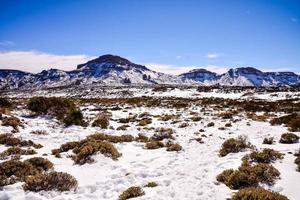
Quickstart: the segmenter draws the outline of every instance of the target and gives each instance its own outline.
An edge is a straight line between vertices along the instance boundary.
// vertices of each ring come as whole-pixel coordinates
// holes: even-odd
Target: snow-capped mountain
[[[79,64],[75,70],[67,71],[56,69],[43,70],[42,72],[36,74],[15,70],[10,70],[0,69],[0,90],[19,89],[34,89],[54,87],[64,86],[96,84],[103,85],[141,85],[164,84],[177,84],[220,85],[249,86],[275,86],[298,85],[300,84],[300,76],[292,72],[263,72],[252,67],[231,69],[227,72],[220,75],[204,69],[196,69],[177,76],[165,74],[148,69],[146,66],[133,63],[126,59],[119,56],[111,55],[104,55],[83,64]]]
[[[184,80],[188,79],[196,82],[200,84],[209,85],[215,85],[215,84],[227,86],[253,86],[257,87],[264,86],[289,86],[296,85],[300,84],[300,76],[292,72],[263,72],[257,69],[250,67],[241,68],[231,69],[227,72],[223,74],[219,75],[215,73],[208,71],[204,69],[197,69],[180,75]]]

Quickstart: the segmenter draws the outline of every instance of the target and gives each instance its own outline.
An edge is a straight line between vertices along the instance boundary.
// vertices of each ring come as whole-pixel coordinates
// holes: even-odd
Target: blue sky
[[[44,0],[0,0],[0,68],[16,68],[31,71],[38,71],[43,68],[52,67],[69,69],[86,60],[107,53],[120,55],[138,63],[148,64],[156,69],[169,72],[203,66],[223,69],[231,67],[252,66],[265,70],[289,70],[300,72],[300,1],[296,0],[149,0]],[[45,58],[49,58],[49,61],[40,61]]]

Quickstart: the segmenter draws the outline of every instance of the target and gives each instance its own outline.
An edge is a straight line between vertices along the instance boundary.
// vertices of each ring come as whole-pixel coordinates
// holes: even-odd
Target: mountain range
[[[89,61],[83,64],[79,64],[76,69],[69,71],[54,69],[44,70],[41,72],[35,74],[17,70],[0,69],[0,90],[23,89],[37,89],[64,86],[97,84],[102,85],[142,85],[165,84],[179,85],[184,84],[207,85],[245,86],[253,86],[257,87],[266,86],[292,86],[300,84],[300,76],[292,72],[263,72],[257,69],[251,67],[247,67],[231,69],[223,74],[219,74],[203,69],[195,69],[179,75],[171,75],[154,71],[143,65],[136,64],[122,57],[114,55],[103,55],[95,59]]]

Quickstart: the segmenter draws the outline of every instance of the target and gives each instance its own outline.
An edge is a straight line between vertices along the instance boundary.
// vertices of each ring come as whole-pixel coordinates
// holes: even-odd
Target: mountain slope
[[[0,70],[0,90],[19,89],[34,89],[54,87],[77,85],[79,84],[84,85],[96,84],[107,85],[141,85],[164,84],[186,84],[209,85],[213,85],[217,84],[221,85],[238,86],[279,86],[296,85],[300,83],[300,76],[292,72],[263,72],[251,67],[231,69],[226,73],[219,75],[204,69],[196,69],[182,74],[178,76],[165,74],[148,69],[146,66],[133,63],[126,59],[119,56],[111,55],[104,55],[77,66],[77,68],[71,71],[66,71],[55,69],[44,70],[41,72],[36,74],[15,70]]]

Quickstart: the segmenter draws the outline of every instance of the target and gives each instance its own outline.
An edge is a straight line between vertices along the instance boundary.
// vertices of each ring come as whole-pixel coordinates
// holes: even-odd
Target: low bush
[[[144,142],[145,143],[149,141],[149,138],[146,136],[140,133],[139,132],[138,137],[135,138],[135,141],[140,142]]]
[[[297,143],[299,140],[299,136],[295,135],[297,134],[291,133],[285,133],[283,134],[282,134],[279,142],[281,143],[288,144]]]
[[[300,131],[300,115],[296,113],[292,113],[292,114],[287,115],[272,119],[270,122],[273,125],[279,125],[284,124],[288,126],[290,131],[294,132],[299,131]]]
[[[177,144],[172,144],[167,147],[167,151],[177,151],[177,152],[182,150],[182,146],[176,143]]]
[[[9,99],[1,97],[0,100],[0,108],[12,108],[13,104]]]
[[[102,129],[107,129],[109,125],[109,116],[108,116],[105,114],[101,114],[101,116],[100,114],[92,124],[93,127],[100,127]]]
[[[43,130],[34,130],[30,132],[30,134],[39,135],[48,135],[47,131]]]
[[[130,126],[126,124],[124,125],[122,125],[117,128],[117,130],[127,130],[128,126],[129,128]]]
[[[162,142],[158,141],[151,141],[149,142],[148,142],[145,144],[145,148],[148,149],[156,149],[164,147],[164,144]]]
[[[0,134],[0,144],[8,146],[18,146],[22,147],[29,146],[33,146],[35,148],[41,148],[42,146],[42,145],[34,143],[33,141],[29,140],[22,140],[13,136],[12,134]]]
[[[141,187],[131,187],[129,188],[122,193],[119,197],[118,200],[126,200],[128,199],[137,197],[145,195],[145,193]]]
[[[297,164],[297,171],[299,171],[300,173],[300,156],[298,156],[295,160],[295,164]]]
[[[251,144],[247,141],[247,138],[243,136],[239,136],[237,139],[233,138],[228,139],[223,143],[219,152],[219,154],[222,158],[223,157],[230,153],[236,153],[241,151],[247,148],[251,148]]]
[[[255,188],[251,187],[253,188],[248,188],[242,189],[235,193],[230,199],[231,200],[288,200],[288,198],[287,197],[275,192],[269,191],[262,188]]]
[[[239,189],[247,187],[256,187],[261,183],[272,185],[276,179],[280,177],[280,172],[275,168],[271,165],[263,163],[259,163],[252,166],[248,163],[247,162],[243,162],[243,164],[236,170],[231,169],[223,171],[222,173],[217,176],[217,181],[224,183],[227,186],[232,189]]]
[[[7,117],[3,119],[2,120],[2,126],[9,126],[13,127],[14,130],[18,131],[18,127],[23,125],[22,124],[22,123],[20,119],[16,117],[12,116],[13,117]]]
[[[71,175],[66,173],[60,172],[49,172],[51,173],[40,174],[36,174],[38,175],[31,176],[25,179],[25,183],[23,186],[24,190],[29,191],[37,192],[42,191],[51,191],[51,190],[63,192],[61,191],[67,191],[74,190],[76,189],[78,184],[76,179]]]
[[[36,151],[32,149],[22,149],[19,147],[11,147],[9,148],[4,151],[0,153],[0,160],[2,160],[6,159],[10,156],[15,159],[20,157],[22,155],[31,155],[36,154]]]
[[[199,116],[194,116],[190,118],[192,119],[191,120],[195,122],[197,122],[201,120],[203,118]]]
[[[0,164],[0,186],[4,186],[6,185],[13,184],[19,181],[23,181],[29,176],[37,175],[38,174],[42,173],[47,170],[49,170],[53,168],[53,164],[49,161],[43,158],[33,158],[23,161],[13,160],[5,161],[1,163]]]
[[[74,125],[83,126],[87,126],[87,124],[84,120],[84,118],[82,112],[79,110],[73,110],[69,112],[63,120],[63,122],[64,122],[66,126]]]
[[[118,151],[111,143],[103,141],[89,141],[82,144],[82,145],[73,149],[73,153],[76,154],[72,156],[72,158],[76,164],[78,164],[82,165],[82,164],[94,162],[94,160],[90,157],[92,156],[99,152],[107,157],[111,157],[113,160],[117,160],[121,155]]]
[[[278,159],[282,159],[283,158],[283,154],[279,153],[279,152],[272,149],[270,149],[266,148],[261,151],[254,151],[251,153],[245,156],[244,156],[243,160],[247,160],[249,162],[268,163],[270,163]]]
[[[98,153],[100,153],[108,157],[110,157],[114,160],[117,160],[121,155],[111,142],[115,143],[120,142],[124,142],[133,141],[134,137],[130,135],[114,136],[102,134],[96,134],[88,136],[86,139],[80,141],[68,142],[64,144],[63,143],[59,149],[54,149],[52,150],[52,154],[59,158],[61,157],[59,153],[70,151],[68,150],[73,150],[74,155],[71,156],[75,163],[83,165],[81,164],[89,163],[93,162],[92,156]]]
[[[159,185],[155,182],[149,182],[143,187],[157,187]]]
[[[141,119],[138,123],[138,126],[145,126],[152,123],[152,119],[150,118],[145,118]]]
[[[213,127],[215,125],[214,122],[211,122],[207,124],[207,127]]]
[[[263,143],[264,144],[269,144],[270,145],[274,143],[274,137],[270,137],[268,138],[264,138]]]
[[[169,128],[158,128],[160,129],[156,129],[156,133],[153,134],[153,136],[151,136],[150,140],[159,141],[166,139],[174,139],[173,134],[174,133],[173,129]]]

